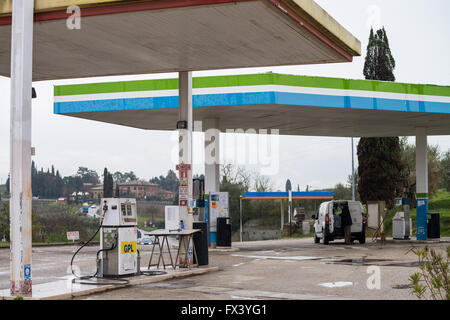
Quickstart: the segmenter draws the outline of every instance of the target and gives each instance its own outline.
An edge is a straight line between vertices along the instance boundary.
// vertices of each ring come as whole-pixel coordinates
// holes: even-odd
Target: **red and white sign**
[[[79,231],[70,231],[72,232],[67,232],[67,239],[70,240],[74,241],[75,240],[79,240]]]
[[[184,163],[176,165],[176,170],[181,171],[186,171],[191,170],[191,165],[189,164],[185,164]]]
[[[189,188],[188,179],[191,168],[191,164],[187,164],[181,163],[176,166],[176,168],[179,172],[180,183],[179,190],[179,205],[182,206],[187,206],[187,205],[189,198]]]
[[[188,200],[189,198],[188,190],[188,186],[180,186],[179,189],[179,199],[182,200]]]

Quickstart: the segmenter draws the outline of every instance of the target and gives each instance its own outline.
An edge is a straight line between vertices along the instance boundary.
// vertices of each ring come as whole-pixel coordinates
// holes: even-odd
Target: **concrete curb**
[[[32,248],[39,247],[50,247],[69,246],[81,246],[81,244],[79,243],[71,244],[73,243],[68,243],[62,244],[62,243],[60,244],[32,244]],[[91,241],[87,247],[88,247],[92,245],[99,245],[99,242],[97,241]],[[0,251],[2,249],[10,249],[10,246],[4,246],[0,247]]]
[[[215,248],[208,248],[208,252],[235,252],[240,251],[240,249],[236,247],[217,247]],[[179,246],[173,245],[169,248],[172,250],[173,249],[177,250]]]
[[[439,239],[420,240],[408,239],[410,240],[392,239],[386,239],[385,244],[431,244],[446,243],[450,243],[450,240],[441,238]],[[381,240],[377,238],[376,242],[377,244],[381,244]]]
[[[210,272],[219,271],[219,267],[215,266],[216,267],[202,267],[184,271],[175,271],[164,275],[148,276],[143,275],[138,277],[129,279],[129,283],[122,285],[105,285],[64,293],[40,297],[23,297],[23,300],[66,300],[78,297],[90,295],[108,291],[123,288],[144,284],[153,283],[174,279],[204,274]],[[0,300],[14,300],[15,297],[9,296],[0,296]]]

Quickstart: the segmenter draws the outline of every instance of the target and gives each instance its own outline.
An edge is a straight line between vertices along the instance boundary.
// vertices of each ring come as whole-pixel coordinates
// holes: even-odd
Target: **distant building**
[[[119,191],[121,197],[128,197],[135,198],[141,200],[153,197],[158,197],[165,200],[169,199],[173,199],[175,195],[174,192],[162,189],[156,184],[141,180],[135,180],[126,182],[118,183]],[[91,200],[98,200],[99,198],[103,198],[103,185],[92,186],[88,191]],[[116,184],[114,184],[113,190],[113,194],[115,197],[116,189]]]
[[[119,188],[120,196],[125,197],[132,197],[138,199],[145,199],[149,197],[155,197],[153,196],[159,197],[163,199],[169,199],[174,197],[174,193],[168,190],[160,189],[159,185],[145,181],[139,180],[126,182],[118,183]]]
[[[173,199],[175,195],[174,192],[168,190],[160,189],[159,188],[159,192],[158,196],[162,199]]]
[[[146,196],[154,196],[158,195],[159,191],[159,185],[145,181],[136,180],[134,181],[125,182],[121,183],[118,183],[119,188],[120,196],[128,197],[132,197],[138,199],[145,199]]]
[[[83,191],[89,191],[89,189],[90,189],[95,185],[92,183],[83,183],[83,188],[82,186]]]
[[[89,194],[90,193],[92,199],[95,200],[103,198],[103,185],[98,185],[93,187],[92,186],[89,190]]]

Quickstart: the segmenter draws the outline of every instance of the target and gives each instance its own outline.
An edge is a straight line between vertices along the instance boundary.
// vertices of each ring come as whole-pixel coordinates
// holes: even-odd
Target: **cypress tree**
[[[392,203],[395,196],[401,188],[400,183],[402,171],[401,152],[399,137],[362,137],[359,142],[357,147],[358,163],[358,191],[363,202],[366,203],[371,200],[386,201],[388,205]],[[366,80],[395,81],[395,77],[393,72],[395,68],[395,61],[392,55],[384,26],[375,33],[372,28],[370,31],[369,39],[363,72]]]
[[[372,80],[391,81],[395,81],[395,77],[393,71],[395,68],[395,61],[392,55],[384,26],[382,29],[377,30],[375,34],[371,28],[363,72],[365,79]]]
[[[113,197],[114,191],[114,182],[112,174],[108,172],[108,181],[109,193],[108,197]]]
[[[112,174],[109,173],[107,169],[107,168],[104,169],[103,180],[103,193],[105,198],[109,198],[113,196],[113,181]]]

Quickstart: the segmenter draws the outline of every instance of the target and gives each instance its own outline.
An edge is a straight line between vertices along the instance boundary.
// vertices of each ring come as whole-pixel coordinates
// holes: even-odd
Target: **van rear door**
[[[362,214],[363,210],[361,204],[358,202],[352,202],[348,202],[350,212],[352,217],[352,221],[351,232],[361,232],[362,230]]]

